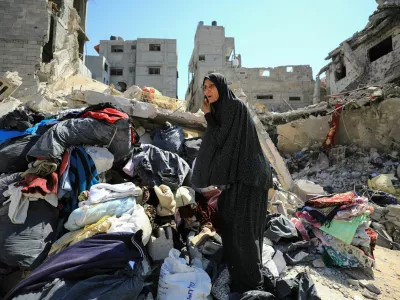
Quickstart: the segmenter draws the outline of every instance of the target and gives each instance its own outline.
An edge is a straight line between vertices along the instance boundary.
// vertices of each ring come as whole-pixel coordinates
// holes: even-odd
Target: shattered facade
[[[200,109],[203,98],[202,86],[204,77],[211,72],[217,72],[223,74],[227,79],[231,89],[240,97],[244,93],[247,97],[247,101],[253,104],[261,104],[270,110],[279,111],[284,111],[306,106],[312,103],[312,97],[314,89],[314,84],[312,72],[312,68],[308,65],[300,66],[294,66],[290,65],[273,68],[246,68],[242,66],[242,59],[240,54],[236,54],[234,38],[225,36],[225,28],[217,25],[215,21],[212,26],[205,26],[201,21],[197,28],[195,38],[195,46],[189,64],[189,75],[188,82],[189,86],[185,98],[188,104],[188,110],[194,112]]]
[[[362,31],[355,33],[352,37],[341,43],[339,47],[329,53],[326,59],[331,61],[328,65],[321,70],[320,74],[326,71],[326,78],[328,93],[333,94],[356,89],[361,85],[370,84],[381,84],[393,81],[400,78],[400,1],[396,0],[394,1],[378,1],[378,9],[370,16],[368,24]]]
[[[91,72],[83,65],[85,44],[88,39],[85,34],[87,5],[87,0],[60,0],[56,1],[38,0],[10,1],[0,0],[0,7],[0,62],[0,75],[10,70],[17,71],[23,79],[23,86],[16,91],[16,96],[21,96],[33,94],[38,90],[39,82],[53,82],[77,74],[89,76]]]
[[[177,98],[177,85],[178,73],[177,66],[178,62],[177,57],[177,41],[174,39],[150,39],[140,38],[136,40],[123,40],[122,38],[111,37],[111,40],[104,40],[100,41],[99,50],[99,56],[87,56],[87,66],[92,72],[94,78],[106,84],[111,83],[122,91],[124,91],[133,85],[154,87],[160,91],[163,95],[174,98]]]

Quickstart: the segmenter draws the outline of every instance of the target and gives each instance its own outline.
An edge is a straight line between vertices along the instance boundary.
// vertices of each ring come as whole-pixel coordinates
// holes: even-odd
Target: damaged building
[[[89,40],[85,34],[87,10],[87,0],[57,0],[53,1],[41,0],[8,1],[0,0],[0,25],[2,29],[0,33],[0,75],[10,70],[17,71],[23,79],[23,86],[17,91],[16,96],[23,96],[36,93],[40,82],[54,82],[59,79],[63,79],[76,74],[89,76],[90,72],[84,65],[85,42]]]
[[[371,84],[381,84],[395,81],[400,78],[400,1],[396,0],[387,1],[377,0],[378,6],[377,10],[370,16],[369,21],[365,28],[361,31],[355,33],[352,37],[341,43],[339,47],[330,52],[326,59],[331,61],[328,65],[321,70],[319,75],[326,73],[327,92],[331,94],[336,94],[345,91],[353,90],[362,85]]]
[[[177,98],[177,82],[178,78],[177,63],[177,41],[174,39],[162,39],[140,38],[136,40],[124,40],[120,37],[111,36],[110,40],[101,40],[99,45],[94,47],[100,56],[86,56],[86,65],[92,71],[93,78],[106,84],[112,84],[123,92],[133,85],[144,86],[150,86],[159,90],[163,95],[174,98]]]
[[[202,85],[204,76],[212,72],[218,72],[225,75],[232,90],[240,97],[244,93],[250,103],[255,104],[260,103],[270,110],[277,111],[284,111],[306,106],[312,103],[312,98],[314,87],[312,69],[309,65],[299,66],[294,66],[290,65],[273,68],[246,68],[242,66],[242,59],[241,55],[236,53],[234,37],[225,37],[225,28],[222,26],[218,26],[216,21],[212,21],[212,26],[207,26],[201,21],[197,28],[195,38],[195,44],[189,64],[188,87],[185,98],[188,104],[188,110],[194,112],[200,109],[203,97]]]

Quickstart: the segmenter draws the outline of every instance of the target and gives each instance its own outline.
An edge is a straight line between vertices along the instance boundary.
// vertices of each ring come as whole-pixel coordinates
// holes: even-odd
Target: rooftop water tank
[[[116,40],[116,36],[110,36],[110,40]]]
[[[199,21],[198,26],[204,26],[204,21]]]
[[[217,26],[217,21],[212,21],[212,26]]]

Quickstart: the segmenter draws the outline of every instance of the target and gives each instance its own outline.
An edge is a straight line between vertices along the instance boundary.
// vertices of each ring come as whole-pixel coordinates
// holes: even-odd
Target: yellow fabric
[[[84,239],[95,235],[95,234],[107,232],[111,226],[111,221],[109,220],[110,216],[105,216],[94,224],[88,225],[83,228],[83,229],[67,233],[64,235],[54,243],[53,243],[52,247],[49,252],[49,255],[57,254],[63,250],[67,247],[76,243]]]

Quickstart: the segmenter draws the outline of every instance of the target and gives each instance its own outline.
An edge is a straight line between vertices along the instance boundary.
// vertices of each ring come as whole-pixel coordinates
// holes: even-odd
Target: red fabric
[[[334,108],[335,110],[332,115],[330,124],[330,128],[328,132],[327,136],[323,145],[325,148],[329,148],[336,145],[336,136],[339,126],[340,119],[340,115],[342,111],[342,104],[337,103]]]
[[[22,193],[28,193],[30,194],[35,193],[39,193],[44,196],[44,195],[52,193],[57,194],[58,190],[58,176],[56,172],[54,172],[45,178],[40,177],[34,174],[29,174],[25,175],[23,181],[19,182],[24,186],[22,189]]]
[[[88,117],[99,120],[104,120],[109,123],[113,124],[118,121],[122,119],[128,119],[128,115],[125,113],[112,108],[106,108],[106,109],[95,111],[89,111],[85,113],[80,117],[83,118],[88,118]]]
[[[322,208],[334,206],[340,206],[349,204],[354,203],[357,196],[354,192],[345,192],[347,193],[336,194],[328,196],[324,196],[315,198],[308,200],[305,204],[306,206],[310,206],[316,208]]]

